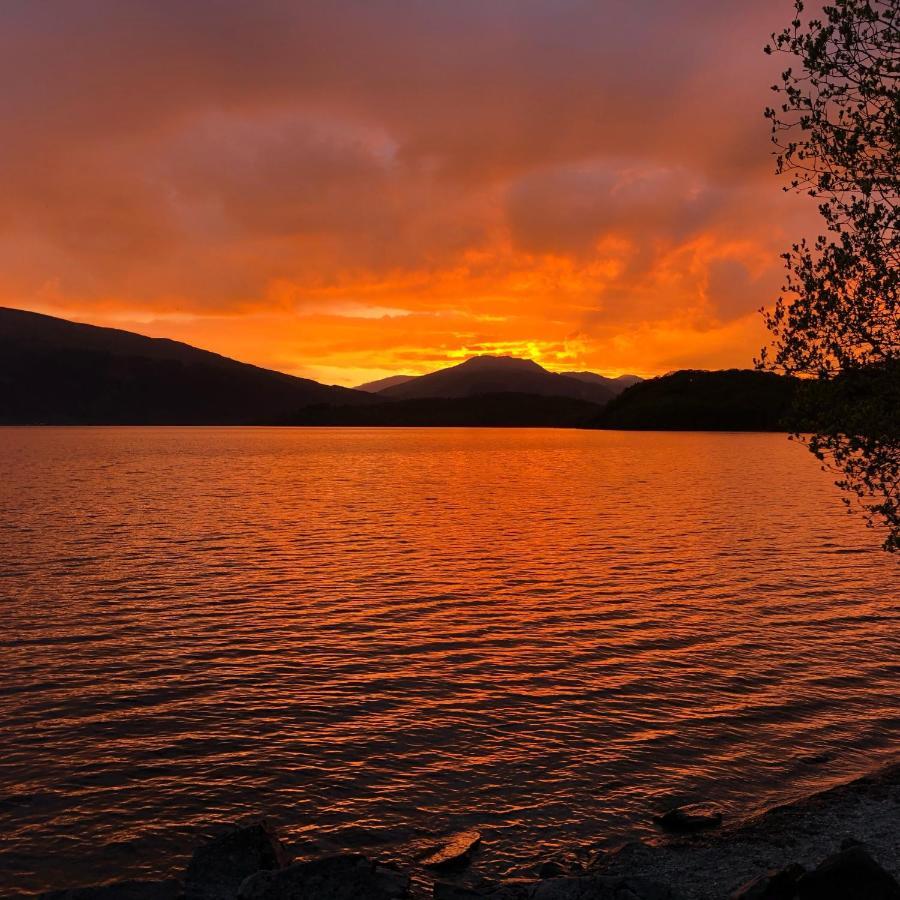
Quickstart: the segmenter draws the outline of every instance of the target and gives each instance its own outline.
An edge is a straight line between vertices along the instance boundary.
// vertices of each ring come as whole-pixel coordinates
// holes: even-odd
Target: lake
[[[179,871],[207,825],[265,812],[301,853],[348,847],[405,863],[433,836],[468,827],[484,832],[478,869],[487,876],[521,874],[556,851],[655,835],[652,814],[677,801],[714,800],[731,820],[872,767],[896,749],[900,735],[900,569],[858,517],[847,515],[831,479],[808,452],[782,435],[449,429],[0,428],[0,711],[4,748],[0,762],[0,893],[10,898],[47,888]]]

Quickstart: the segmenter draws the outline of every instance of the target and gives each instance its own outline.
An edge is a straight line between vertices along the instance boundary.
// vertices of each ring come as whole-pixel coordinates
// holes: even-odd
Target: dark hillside
[[[20,310],[0,308],[0,424],[242,424],[270,422],[312,403],[339,403],[343,405],[372,402],[372,396],[252,366],[172,340],[150,338],[118,329],[102,328]]]
[[[635,384],[609,403],[592,423],[594,427],[611,429],[676,430],[790,431],[800,427],[792,410],[797,384],[796,379],[765,372],[750,370],[703,371],[685,370]]]

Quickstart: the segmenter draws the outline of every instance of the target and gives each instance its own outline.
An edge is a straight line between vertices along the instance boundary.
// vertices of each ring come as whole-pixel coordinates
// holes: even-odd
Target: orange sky
[[[723,3],[719,0],[386,0],[309,2],[141,0],[9,0],[0,12],[0,303],[182,340],[244,360],[333,383],[351,384],[397,372],[423,372],[483,351],[529,356],[551,368],[648,375],[684,367],[748,366],[766,337],[756,309],[778,295],[783,247],[815,226],[808,204],[779,190],[762,112],[777,74],[761,46],[792,16],[790,0]]]

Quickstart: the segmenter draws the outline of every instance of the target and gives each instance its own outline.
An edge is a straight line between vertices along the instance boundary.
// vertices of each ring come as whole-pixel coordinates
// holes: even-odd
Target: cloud
[[[597,243],[605,236],[614,235],[634,241],[681,242],[688,240],[706,226],[723,200],[722,191],[706,182],[699,173],[684,169],[642,165],[620,160],[593,162],[536,171],[514,183],[510,189],[508,212],[511,232],[518,245],[530,252],[572,253],[584,256],[595,251]]]
[[[717,316],[723,321],[728,321],[745,316],[772,302],[778,294],[778,290],[781,283],[781,271],[768,268],[761,273],[754,273],[740,260],[730,258],[714,259],[709,266],[708,298]]]
[[[758,349],[734,323],[771,298],[780,248],[810,224],[807,210],[777,191],[762,116],[773,66],[759,48],[788,15],[783,0],[728,5],[714,0],[515,0],[400,3],[390,0],[255,0],[129,0],[8,0],[0,14],[0,302],[101,321],[127,318],[246,359],[314,371],[381,371],[406,361],[426,366],[476,346],[577,346],[581,365],[601,365],[630,347],[624,367],[651,373],[669,361],[665,335],[679,334],[683,347],[724,339],[732,362],[747,362]]]

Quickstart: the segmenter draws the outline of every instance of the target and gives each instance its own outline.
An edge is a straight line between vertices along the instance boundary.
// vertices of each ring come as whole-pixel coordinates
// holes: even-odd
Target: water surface
[[[779,435],[436,429],[0,428],[0,721],[5,742],[0,767],[0,892],[4,896],[113,878],[177,873],[206,825],[266,812],[301,852],[352,847],[406,863],[433,836],[472,826],[485,834],[479,869],[485,875],[520,874],[555,851],[652,834],[651,813],[674,801],[713,798],[735,817],[869,768],[896,747],[900,731],[900,604],[897,561],[877,550],[880,539],[842,508],[838,492],[808,452]]]

